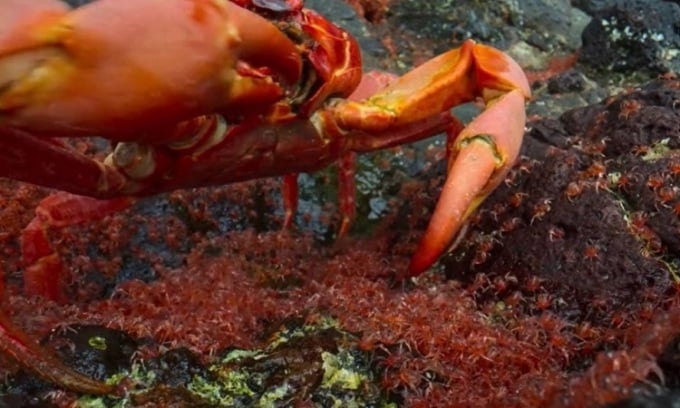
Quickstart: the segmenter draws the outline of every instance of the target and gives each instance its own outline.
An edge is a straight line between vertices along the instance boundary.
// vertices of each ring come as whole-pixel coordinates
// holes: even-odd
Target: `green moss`
[[[193,381],[188,385],[188,389],[195,394],[208,402],[217,406],[235,406],[238,398],[251,398],[256,394],[249,388],[248,383],[249,379],[247,374],[238,372],[228,372],[215,381],[211,381],[205,378],[199,377],[194,377]]]
[[[259,407],[264,408],[286,406],[297,400],[312,400],[317,406],[330,407],[394,407],[395,405],[384,399],[382,390],[374,382],[369,356],[357,348],[355,335],[338,330],[336,321],[322,318],[316,325],[288,324],[272,336],[269,344],[261,350],[234,349],[229,351],[200,375],[194,375],[186,386],[162,384],[159,379],[173,377],[152,370],[143,363],[135,363],[130,371],[117,374],[109,379],[108,383],[117,383],[123,379],[135,385],[124,398],[86,396],[81,398],[75,406],[86,408],[119,408],[134,406],[134,399],[148,400],[158,404],[167,403],[166,399],[173,398],[173,404],[179,400],[187,406],[226,407]]]
[[[227,364],[232,362],[241,360],[245,358],[253,358],[257,359],[258,356],[262,355],[261,352],[257,351],[244,350],[240,349],[236,349],[227,353],[221,360],[221,364]]]
[[[291,392],[290,388],[287,383],[283,385],[278,387],[277,387],[262,395],[260,399],[257,404],[257,407],[264,408],[275,407],[277,402],[286,401],[287,397]]]
[[[642,160],[647,161],[653,161],[661,159],[666,157],[673,151],[668,145],[670,141],[669,139],[664,139],[659,142],[652,144],[648,150],[642,158]]]
[[[321,387],[324,388],[338,387],[346,389],[354,390],[358,389],[361,384],[366,378],[365,373],[352,370],[351,368],[356,363],[350,354],[342,351],[337,354],[333,354],[326,352],[322,353],[324,375]]]
[[[106,340],[104,337],[98,336],[93,336],[88,339],[88,342],[89,346],[95,349],[103,351],[107,349],[107,345]]]

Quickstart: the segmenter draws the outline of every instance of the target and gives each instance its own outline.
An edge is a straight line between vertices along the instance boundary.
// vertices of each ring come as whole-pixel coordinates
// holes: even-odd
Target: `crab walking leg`
[[[25,267],[24,276],[24,290],[27,295],[40,295],[60,303],[65,301],[63,283],[65,272],[61,259],[49,239],[48,230],[52,228],[61,228],[103,218],[107,215],[122,211],[133,205],[135,200],[129,197],[120,197],[107,200],[103,200],[61,192],[56,192],[42,199],[35,211],[36,216],[22,232],[21,238],[22,260]]]
[[[455,140],[449,160],[447,179],[427,229],[409,266],[409,276],[415,276],[425,271],[448,249],[456,235],[470,216],[484,200],[504,179],[518,155],[520,146],[517,141],[522,139],[525,121],[524,96],[521,91],[516,90],[502,96],[463,130]]]
[[[341,218],[337,235],[338,239],[345,236],[349,231],[356,217],[356,183],[355,178],[357,158],[355,152],[351,150],[362,151],[376,150],[375,143],[367,148],[355,143],[339,157],[337,164],[338,178],[338,192],[339,210]],[[384,89],[399,77],[395,74],[379,71],[371,71],[363,74],[359,84],[347,98],[352,101],[359,101],[372,95]],[[282,227],[284,231],[290,229],[293,224],[295,215],[297,213],[299,196],[298,173],[294,173],[283,176],[282,181],[282,193],[284,209],[284,219]],[[341,139],[345,136],[340,132],[325,132],[321,130],[318,135],[324,134],[327,138]],[[389,138],[381,137],[379,143],[389,145]]]
[[[6,315],[0,313],[0,351],[16,360],[25,369],[36,374],[41,378],[59,385],[65,388],[88,394],[101,395],[113,392],[115,387],[93,379],[72,369],[63,363],[59,358],[30,339],[18,328],[14,325]]]
[[[341,156],[338,162],[338,198],[341,217],[340,224],[338,231],[337,237],[341,238],[347,235],[356,218],[356,180],[355,176],[357,163],[357,155],[353,152],[347,152]]]
[[[282,182],[282,197],[284,209],[284,220],[282,226],[283,231],[289,230],[292,227],[298,207],[299,197],[298,173],[294,173],[283,176]]]

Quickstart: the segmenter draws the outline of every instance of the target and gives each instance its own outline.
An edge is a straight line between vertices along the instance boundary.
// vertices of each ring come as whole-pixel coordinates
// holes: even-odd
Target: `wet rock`
[[[644,392],[637,394],[631,398],[615,403],[607,405],[605,408],[680,408],[680,390],[660,390],[655,392]]]
[[[522,38],[530,44],[543,52],[553,53],[557,51],[573,51],[580,47],[581,43],[580,34],[591,18],[578,9],[571,6],[569,2],[558,0],[520,0],[517,5],[521,13],[521,18],[518,25],[522,28]]]
[[[560,73],[557,73],[545,81],[539,80],[534,82],[532,88],[533,95],[531,103],[527,107],[527,111],[528,115],[536,115],[547,119],[556,116],[569,110],[597,103],[609,95],[608,91],[600,86],[594,81],[586,76],[580,69],[572,68]]]
[[[359,17],[354,9],[342,0],[306,0],[305,7],[318,12],[328,18],[353,35],[359,43],[363,53],[363,64],[365,68],[376,68],[379,66],[378,59],[386,56],[387,52],[384,47],[371,31],[367,27],[367,21]]]
[[[584,75],[579,71],[572,69],[550,79],[548,83],[548,91],[554,94],[558,93],[577,92],[585,90],[587,81]]]
[[[582,36],[583,46],[579,61],[584,64],[598,71],[614,71],[629,74],[641,72],[650,76],[680,70],[680,5],[662,0],[619,0],[614,5],[595,11],[592,20],[585,29]]]
[[[601,10],[611,6],[618,0],[572,0],[572,5],[582,10],[587,14],[591,15]]]
[[[204,367],[201,363],[198,356],[194,354],[186,348],[179,348],[170,350],[158,357],[145,362],[146,369],[150,372],[153,372],[155,377],[159,383],[171,388],[177,389],[181,386],[185,386],[192,381],[195,376],[206,376],[206,371]]]
[[[680,391],[680,337],[676,337],[670,342],[666,346],[661,355],[657,359],[659,366],[665,374],[665,385],[670,388]],[[680,403],[680,393],[674,398]]]
[[[124,332],[93,325],[74,325],[55,332],[48,339],[49,347],[56,348],[67,363],[77,370],[99,380],[104,380],[130,366],[131,357],[137,349],[137,342]]]
[[[677,81],[657,81],[648,84],[641,89],[604,100],[603,103],[573,110],[564,114],[561,119],[567,132],[574,134],[582,134],[587,142],[595,144],[604,141],[602,153],[607,157],[621,156],[631,153],[642,156],[655,151],[649,147],[665,142],[667,149],[674,150],[680,148],[680,114],[678,110],[680,102],[680,90]]]
[[[451,48],[452,41],[461,41],[468,38],[474,38],[480,41],[497,44],[510,44],[515,36],[512,29],[506,28],[504,24],[497,24],[501,18],[501,14],[510,15],[517,15],[518,11],[515,5],[507,3],[484,4],[471,1],[460,2],[446,1],[438,1],[426,2],[406,0],[397,2],[390,7],[387,17],[391,24],[414,32],[418,38],[429,39],[435,42],[436,46],[434,52],[439,53]]]
[[[568,2],[549,0],[531,0],[491,2],[467,1],[420,1],[403,0],[392,3],[386,17],[389,24],[411,33],[416,40],[433,42],[432,55],[446,51],[462,41],[469,38],[506,50],[514,57],[521,61],[523,66],[533,69],[544,69],[548,62],[555,52],[569,53],[575,51],[580,45],[580,33],[590,19],[583,12],[570,6]]]
[[[126,369],[130,366],[133,353],[137,350],[137,342],[123,332],[92,325],[72,325],[53,332],[44,342],[48,348],[56,349],[60,357],[72,368],[93,378],[104,381]],[[35,378],[34,376],[21,372],[12,378],[7,387],[0,391],[6,393],[0,401],[0,408],[4,400],[11,407],[51,407],[49,393],[53,390],[53,386]]]
[[[57,408],[57,406],[48,402],[42,401],[36,397],[13,395],[5,395],[0,397],[0,408]]]

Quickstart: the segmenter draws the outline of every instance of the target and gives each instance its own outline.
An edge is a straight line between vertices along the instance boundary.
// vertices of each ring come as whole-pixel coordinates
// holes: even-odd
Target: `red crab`
[[[62,190],[40,203],[35,218],[22,234],[26,292],[59,299],[61,262],[43,232],[48,228],[86,221],[129,205],[134,198],[176,189],[222,184],[263,177],[284,176],[285,225],[290,225],[297,200],[296,174],[315,171],[339,160],[343,222],[339,234],[346,232],[354,217],[353,155],[419,140],[444,131],[448,131],[449,174],[428,229],[404,276],[414,276],[428,269],[447,248],[474,209],[502,181],[519,152],[525,123],[524,103],[531,93],[521,67],[501,51],[469,41],[431,60],[400,78],[381,73],[362,74],[359,47],[352,36],[294,0],[100,0],[73,10],[58,0],[1,0],[0,5],[0,176]],[[109,393],[113,388],[73,371],[20,332],[6,318],[0,317],[0,349],[36,374],[63,387],[87,393]],[[69,148],[63,139],[96,136],[107,138],[114,150],[102,163]],[[464,129],[449,111],[453,106],[478,98],[485,101],[486,109]]]

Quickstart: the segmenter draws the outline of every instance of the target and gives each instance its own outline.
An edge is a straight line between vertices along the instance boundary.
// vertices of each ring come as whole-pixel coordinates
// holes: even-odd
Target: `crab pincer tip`
[[[407,272],[402,278],[414,277],[423,273],[428,269],[449,249],[470,216],[487,195],[488,183],[495,171],[496,161],[493,151],[487,143],[473,138],[463,145],[451,164],[448,177],[443,187],[441,195],[428,226],[411,261]]]

